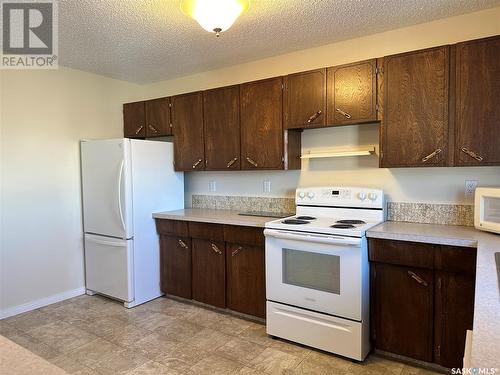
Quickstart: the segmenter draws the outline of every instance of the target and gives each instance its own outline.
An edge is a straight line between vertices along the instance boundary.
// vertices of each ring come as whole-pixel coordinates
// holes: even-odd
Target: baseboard
[[[85,288],[81,287],[76,289],[56,294],[43,298],[20,305],[11,307],[4,309],[0,310],[0,320],[5,318],[23,313],[55,303],[71,298],[81,295],[85,294]]]

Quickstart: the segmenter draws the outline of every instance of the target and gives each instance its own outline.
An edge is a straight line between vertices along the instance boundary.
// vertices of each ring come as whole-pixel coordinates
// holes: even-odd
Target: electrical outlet
[[[468,196],[473,196],[478,183],[478,181],[476,180],[465,180],[465,195]]]
[[[263,192],[266,193],[270,193],[271,191],[271,181],[267,180],[264,180],[263,183]]]
[[[216,181],[211,181],[213,180],[209,181],[209,191],[212,192],[216,192]]]

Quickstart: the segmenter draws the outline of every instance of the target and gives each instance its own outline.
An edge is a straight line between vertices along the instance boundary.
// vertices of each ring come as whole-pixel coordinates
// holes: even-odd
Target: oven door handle
[[[305,233],[297,232],[293,233],[279,230],[271,229],[264,229],[264,235],[267,236],[282,239],[311,242],[327,244],[349,246],[361,246],[361,238],[357,238],[334,236],[325,235],[309,233]]]

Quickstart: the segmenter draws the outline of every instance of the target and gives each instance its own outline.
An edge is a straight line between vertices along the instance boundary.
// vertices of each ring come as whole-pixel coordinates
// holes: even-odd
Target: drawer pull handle
[[[194,169],[202,162],[202,159],[198,159],[192,166],[193,170]]]
[[[426,162],[431,159],[433,158],[442,152],[442,149],[438,148],[433,152],[426,156],[421,159],[423,161],[421,162]]]
[[[322,113],[321,109],[320,111],[319,109],[318,111],[309,117],[307,121],[308,124],[312,122],[318,118]]]
[[[231,255],[234,257],[235,256],[243,249],[241,246],[239,247],[233,251]]]
[[[150,130],[152,130],[154,133],[158,133],[158,131],[153,125],[149,124],[148,126]]]
[[[418,282],[420,284],[426,287],[428,286],[427,282],[415,273],[411,271],[408,271],[408,275]]]
[[[144,126],[142,125],[141,125],[136,129],[135,134],[137,135],[143,130]]]
[[[229,168],[239,159],[236,157],[234,158],[228,162],[226,167]]]
[[[252,159],[248,157],[246,157],[246,160],[255,167],[258,167],[258,163],[256,162]]]
[[[347,118],[348,119],[352,118],[351,117],[351,115],[344,111],[339,108],[336,108],[336,111]]]
[[[461,150],[463,152],[470,156],[478,161],[483,161],[483,157],[465,147],[462,147]]]
[[[187,244],[183,241],[182,240],[178,240],[179,245],[183,248],[185,249],[189,249],[188,248]]]
[[[216,245],[212,243],[211,246],[212,250],[216,253],[220,255],[222,254],[222,252]]]

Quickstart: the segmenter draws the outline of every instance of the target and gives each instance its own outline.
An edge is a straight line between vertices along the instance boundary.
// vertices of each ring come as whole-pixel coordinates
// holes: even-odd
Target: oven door
[[[366,240],[362,238],[356,238],[266,229],[264,233],[266,237],[266,294],[268,300],[360,321],[362,320],[362,280],[367,274]]]

